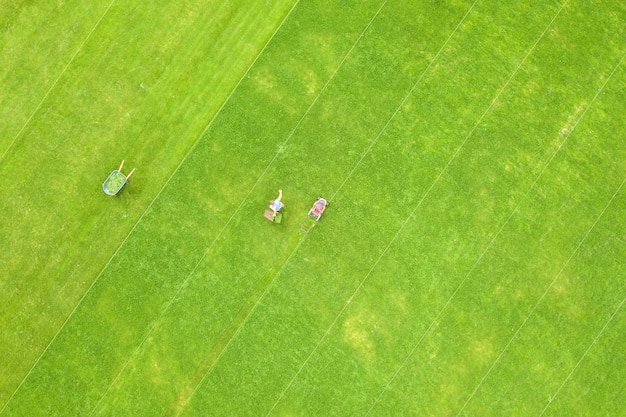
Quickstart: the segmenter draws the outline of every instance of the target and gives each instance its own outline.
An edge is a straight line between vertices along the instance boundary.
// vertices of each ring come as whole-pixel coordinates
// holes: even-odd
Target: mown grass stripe
[[[169,194],[169,200],[170,204],[173,200],[175,200],[176,193],[174,191],[173,194]],[[368,15],[364,15],[362,18],[364,21],[367,17],[368,20],[371,17],[368,12]],[[115,395],[112,395],[108,397],[113,397],[112,401],[114,402],[115,400]],[[362,27],[361,24],[359,22],[359,31]],[[238,107],[236,106],[229,106],[232,109]],[[233,203],[233,209],[237,207],[234,204]],[[340,56],[341,55],[337,54],[337,58],[340,58]],[[246,298],[241,299],[244,300],[241,302],[245,302]],[[106,404],[103,407],[105,410],[107,405]],[[165,205],[168,205],[164,203],[160,205],[162,206]],[[224,242],[225,239],[222,239],[221,242]],[[201,160],[202,160],[202,157],[197,158]],[[132,248],[128,250],[132,252]],[[116,387],[116,390],[118,386],[119,388],[119,383]],[[230,209],[228,213],[230,216]],[[349,46],[348,42],[345,43]],[[342,55],[344,51],[342,49]],[[185,173],[184,173],[180,175],[185,175]],[[121,380],[124,380],[124,378],[121,378]],[[188,275],[185,275],[183,278],[187,276]],[[134,361],[131,361],[131,365],[133,362]],[[189,168],[192,170],[193,170],[193,168]],[[149,228],[150,226],[148,225],[147,227]],[[131,372],[131,377],[133,376]],[[378,3],[375,5],[378,6]],[[214,133],[211,134],[214,136]],[[193,165],[195,164],[191,164],[189,165]],[[163,302],[167,302],[167,300]],[[235,309],[235,313],[237,312]],[[141,352],[142,354],[145,352]],[[366,22],[363,22],[363,23],[364,24]],[[209,146],[206,147],[210,147],[210,144]],[[223,249],[223,247],[220,247],[221,248]],[[224,119],[222,118],[221,118],[222,120]],[[186,173],[187,175],[189,174],[187,173]],[[121,387],[120,390],[122,390]],[[132,404],[135,405],[135,404],[136,403]],[[304,105],[303,108],[304,110]],[[85,310],[84,308],[83,311]],[[87,314],[89,313],[84,313]],[[143,335],[143,330],[142,333]],[[360,22],[360,20],[358,21]],[[253,76],[252,78],[254,78]],[[174,188],[176,188],[175,186]],[[130,246],[132,246],[131,244]],[[217,246],[219,247],[219,245]],[[185,273],[186,274],[186,270]],[[176,304],[175,302],[174,304]],[[140,354],[139,356],[141,356]],[[351,39],[350,40],[351,42]],[[197,160],[196,161],[197,163]],[[195,260],[194,261],[195,263]]]
[[[285,0],[265,18],[253,19],[250,10],[271,9],[243,2],[165,6],[155,9],[136,4],[113,7],[101,27],[103,39],[88,43],[2,163],[1,170],[10,175],[28,164],[57,174],[55,185],[64,185],[55,152],[81,162],[70,183],[74,190],[91,184],[77,180],[95,169],[84,164],[101,148],[76,140],[77,150],[64,147],[51,131],[90,132],[81,117],[96,120],[129,138],[126,153],[141,153],[144,177],[108,206],[92,195],[84,205],[43,192],[27,221],[14,222],[34,198],[44,182],[31,172],[1,189],[22,200],[3,203],[10,226],[2,227],[7,261],[0,270],[3,299],[0,316],[6,330],[0,338],[5,375],[6,395],[11,393],[97,274],[103,275],[1,415],[89,414],[96,415],[257,415],[272,407],[271,415],[395,415],[408,414],[469,415],[513,414],[538,415],[557,389],[561,392],[545,414],[558,414],[569,409],[608,414],[619,408],[619,365],[623,306],[608,326],[605,322],[623,298],[623,283],[612,277],[624,275],[620,211],[624,186],[594,228],[593,222],[624,179],[623,153],[617,133],[622,130],[623,63],[606,88],[602,86],[625,50],[618,34],[626,8],[570,3],[512,80],[510,76],[564,0],[506,6],[478,2],[456,36],[448,36],[473,0],[451,3],[389,2],[322,96],[318,94],[382,0],[370,0],[356,7],[302,2],[243,82],[240,77],[295,0]],[[312,193],[334,197],[329,212],[310,235],[298,234],[298,215],[307,213]],[[286,221],[278,227],[262,219],[260,209],[276,187],[286,189]],[[71,15],[90,17],[57,62],[41,66],[59,71],[102,10],[71,9]],[[132,202],[130,217],[107,237],[84,222],[102,222],[101,207],[123,215]],[[214,51],[243,46],[245,59],[214,101],[209,97],[228,67],[243,61],[238,54]],[[45,79],[14,124],[8,123],[9,141],[53,79]],[[106,93],[106,102],[92,94],[84,111],[71,111],[88,101],[73,96],[79,90]],[[169,177],[169,184],[131,235],[126,235]],[[95,82],[85,76],[109,68],[103,61],[117,63],[115,71]],[[237,82],[237,90],[209,129],[207,124]],[[102,269],[123,237],[128,239],[104,273]],[[432,321],[457,288],[461,288],[438,321]],[[200,135],[204,136],[182,166],[177,166]],[[535,304],[557,274],[561,275],[540,304]],[[425,335],[411,357],[407,357],[420,335]],[[104,244],[97,257],[88,247]],[[178,30],[160,30],[170,20]],[[107,45],[125,45],[109,55]],[[258,38],[254,27],[267,27]],[[57,24],[54,33],[72,26]]]
[[[365,282],[380,260],[386,253],[420,205],[445,171],[458,152],[465,142],[463,142],[457,150],[423,197],[387,245],[361,281],[331,324],[289,382],[280,394],[266,415],[266,417],[271,415],[286,393],[296,380],[309,361],[334,327],[347,308],[354,297]],[[362,154],[360,158],[330,198],[329,201],[334,199],[359,166],[365,157],[377,142],[391,122],[402,108],[438,57],[439,57],[452,37],[458,30],[471,12],[478,1],[474,1],[453,30],[444,42],[426,68],[420,75],[375,138]]]
[[[174,178],[179,169],[193,152],[199,141],[203,138],[204,134],[228,102],[235,92],[237,88],[246,77],[273,37],[278,31],[278,27],[272,34],[261,49],[243,74],[215,113],[202,133],[198,135],[192,145],[184,156],[147,206],[113,253],[70,312],[65,318],[54,334],[37,357],[34,362],[3,406],[0,410],[0,414],[4,412],[40,363],[42,359],[54,344],[58,337],[66,326],[71,320],[89,294],[112,263],[137,228],[142,222],[147,213],[149,213],[154,204],[173,178]],[[90,34],[81,45],[81,49],[89,39],[110,8],[110,6],[105,13],[100,19]],[[80,50],[73,55],[72,60],[79,54]],[[70,66],[71,62],[64,69],[64,73]],[[53,89],[51,87],[46,95],[48,96]],[[63,74],[57,78],[57,82],[61,79]]]
[[[438,325],[440,320],[457,294],[492,247],[507,225],[527,200],[530,193],[535,187],[555,158],[559,153],[589,109],[593,104],[624,60],[623,56],[601,86],[564,138],[549,158],[517,204],[486,246],[446,302],[414,345],[373,403],[366,415],[368,416],[408,362],[427,335],[431,333]],[[514,339],[560,275],[560,271],[550,284],[522,323],[474,390],[459,411],[457,417],[462,412]],[[579,243],[576,249],[561,269],[561,273],[599,220],[623,185],[623,181],[601,213]],[[556,14],[524,59],[525,60],[535,48],[540,40],[550,28],[568,1],[561,5]]]
[[[267,272],[259,282],[259,285],[242,306],[229,326],[224,330],[203,362],[196,372],[189,380],[187,385],[180,393],[175,402],[172,403],[165,416],[179,416],[193,397],[222,356],[227,350],[230,344],[237,336],[250,316],[254,313],[254,311],[266,294],[276,276],[280,274],[284,267],[297,252],[304,238],[300,238],[295,246],[288,254],[284,252],[278,261],[279,269],[275,271],[271,270]]]
[[[96,279],[87,291],[81,300],[82,301],[97,280],[103,273],[138,225],[157,199],[166,188],[179,169],[193,152],[198,144],[234,94],[241,83],[247,76],[251,68],[253,68],[257,61],[291,14],[298,4],[300,0],[296,0],[293,5],[249,66],[245,72],[212,118],[184,157],[148,206],[116,251],[111,257]],[[250,194],[251,190],[218,233],[209,247],[179,287],[147,332],[113,380],[96,404],[90,414],[91,416],[96,411],[99,405],[106,395],[115,385],[120,377],[124,372],[133,358],[138,354],[145,342],[150,336],[181,291],[185,286],[190,277],[194,274],[197,268],[221,236],[221,235],[236,215],[247,198]],[[78,307],[79,302],[74,310]]]
[[[385,247],[379,256],[351,295],[347,300],[335,319],[320,339],[318,343],[298,370],[268,414],[269,416],[273,410],[293,383],[336,324],[367,279],[383,257],[387,254],[389,250],[435,186],[446,172],[448,168],[455,159],[469,139],[473,134],[499,98],[502,93],[506,88],[556,19],[567,2],[566,0],[561,6],[550,22],[531,47],[510,76],[497,92],[487,108],[480,116],[474,125],[461,143],[455,150],[445,166],[441,170],[438,175],[420,199],[409,215],[401,225],[390,241]],[[379,138],[413,92],[419,81],[424,77],[425,71],[418,79],[407,95],[402,101],[376,138]],[[475,6],[476,2],[474,2],[463,17],[452,33],[446,40],[436,56],[439,56],[441,52]],[[440,312],[444,311],[456,292],[456,290]],[[372,410],[377,401],[376,400],[368,412]],[[429,331],[432,326],[432,322],[425,334]],[[365,155],[356,163],[359,164]],[[457,289],[461,287],[464,281],[463,280]],[[342,183],[340,189],[344,185],[347,180]],[[432,64],[434,60],[429,64],[428,69]],[[388,385],[393,381],[392,377]],[[367,149],[366,153],[372,148]],[[394,375],[398,373],[400,368]],[[382,392],[386,391],[386,387]],[[480,258],[475,264],[479,262]],[[437,321],[436,318],[433,323]]]
[[[193,388],[188,396],[172,405],[168,414],[174,413],[179,415],[228,347],[230,343],[236,336],[243,325],[263,298],[271,284],[282,268],[296,252],[303,240],[299,238],[298,242],[284,262],[279,262],[282,266],[276,273],[266,274],[261,281],[261,290],[257,290],[261,295],[251,295],[233,321],[234,325],[224,330],[224,337],[220,337],[220,341],[226,339],[226,343],[218,343],[202,366],[206,370],[199,381],[190,383]],[[273,164],[280,153],[288,143],[329,85],[370,27],[388,1],[384,0],[358,37],[343,57],[331,75],[280,147],[238,207],[229,221],[236,215]],[[207,249],[204,255],[198,262],[188,278],[193,274],[211,250],[212,246]],[[214,242],[215,243],[228,224],[226,224]],[[246,304],[251,307],[246,308]]]
[[[448,44],[450,40],[461,26],[476,4],[477,0],[472,4],[437,52],[417,79],[395,110],[391,116],[370,144],[361,155],[360,159],[356,162],[339,186],[328,200],[329,201],[333,200],[352,176],[364,159],[375,145],[383,134],[387,129],[389,125],[395,118],[398,113],[412,95],[414,91],[429,71],[435,61],[437,60]]]
[[[82,50],[84,46],[91,37],[114,4],[116,0],[112,0],[100,17],[78,47],[62,70],[48,89],[33,111],[11,141],[0,157],[0,163],[1,165],[5,157],[13,147],[17,140],[22,134],[33,118],[39,111],[44,103],[55,88],[60,80],[65,74],[67,70],[73,63],[76,57]]]
[[[87,42],[98,27],[113,5],[116,0],[112,0],[95,24],[76,50],[58,76],[39,102],[26,121],[4,151],[0,157],[0,163],[1,165],[5,157],[11,149],[27,126],[40,109],[42,105],[47,99],[67,70],[72,64]],[[56,336],[56,334],[45,348],[13,392],[9,397],[0,410],[0,415],[3,412],[21,386],[31,373]],[[66,323],[64,322],[62,326]]]
[[[626,180],[626,176],[615,192],[587,231],[578,243],[570,256],[565,262],[559,271],[552,280],[516,330],[492,364],[468,397],[457,413],[457,417],[461,415],[467,406],[501,359],[531,317],[553,286],[578,252],[580,248],[585,242],[590,234],[602,217],[622,188]],[[579,362],[580,363],[586,354],[593,345],[599,336],[598,334]],[[600,333],[602,333],[617,311],[616,311],[607,322],[602,329]],[[624,302],[622,301],[618,310]]]
[[[600,338],[624,305],[626,298],[623,298],[621,302],[616,309],[611,315],[595,337],[591,343],[581,356],[578,361],[563,381],[554,394],[550,396],[549,400],[544,408],[539,415],[539,417],[543,416],[558,396],[562,389],[563,389],[587,355],[595,345]]]

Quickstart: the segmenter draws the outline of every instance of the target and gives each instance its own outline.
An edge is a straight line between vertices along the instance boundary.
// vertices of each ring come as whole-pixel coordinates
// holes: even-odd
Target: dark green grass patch
[[[3,404],[9,398],[86,291],[110,259],[244,74],[293,4],[286,2],[242,8],[239,3],[199,4],[169,4],[163,7],[149,7],[128,3],[115,3],[64,73],[56,72],[59,81],[46,98],[46,88],[38,88],[38,100],[44,100],[39,110],[28,123],[0,164],[3,178],[11,179],[0,184],[4,198],[0,204],[6,220],[1,224],[3,265],[0,270],[3,299],[1,306],[2,328],[2,367],[4,376],[0,390]],[[129,188],[116,199],[111,199],[102,192],[102,180],[123,159],[138,169]],[[25,75],[29,69],[9,60],[14,76]],[[25,123],[34,107],[15,108],[25,113],[21,119]],[[234,19],[241,26],[227,25],[228,19]],[[142,257],[138,262],[149,266],[148,258]],[[23,36],[31,27],[23,23]]]
[[[0,121],[0,158],[4,158],[5,154],[23,132],[24,125],[38,108],[49,91],[55,84],[74,57],[83,48],[83,43],[97,25],[102,16],[106,14],[110,1],[96,1],[87,3],[79,1],[49,2],[30,2],[19,0],[17,1],[3,1],[0,5],[0,77]]]
[[[17,119],[24,120],[42,103],[32,120],[8,125],[7,132],[25,127],[0,164],[0,173],[15,180],[0,184],[5,199],[0,205],[10,222],[0,226],[6,258],[1,271],[2,361],[1,409],[3,415],[482,415],[521,414],[569,415],[574,410],[611,414],[620,411],[623,373],[615,369],[623,350],[623,216],[626,157],[619,132],[624,131],[624,8],[616,4],[542,2],[531,5],[470,2],[287,2],[271,5],[240,1],[212,3],[115,3],[45,98],[73,48],[61,53],[47,82],[41,82]],[[131,186],[113,200],[102,193],[102,180],[122,159],[139,168]],[[332,200],[325,216],[308,235],[298,229],[318,194]],[[285,192],[283,224],[269,223],[261,214],[280,187]],[[0,21],[16,37],[20,25],[3,16]],[[291,13],[250,69],[246,70],[291,9]],[[17,96],[22,84],[16,81],[8,96]],[[34,29],[26,26],[21,36],[26,43]],[[72,41],[75,47],[86,36],[84,29]]]

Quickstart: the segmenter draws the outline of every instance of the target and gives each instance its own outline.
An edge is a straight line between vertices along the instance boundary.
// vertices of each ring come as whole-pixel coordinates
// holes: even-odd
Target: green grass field
[[[546,0],[509,2],[458,0],[299,1],[205,0],[141,2],[137,0],[51,1],[0,0],[0,254],[0,416],[625,416],[626,387],[626,43],[626,3],[619,1]],[[136,173],[118,196],[105,196],[101,184],[122,161]],[[299,229],[317,195],[331,201],[322,219],[308,234]],[[262,212],[282,188],[286,207],[281,225],[266,221]]]

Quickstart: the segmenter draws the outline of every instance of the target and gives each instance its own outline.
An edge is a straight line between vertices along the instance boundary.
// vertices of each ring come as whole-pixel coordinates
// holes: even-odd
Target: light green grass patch
[[[255,2],[243,1],[146,4],[114,1],[106,11],[65,2],[46,6],[14,3],[0,14],[7,67],[0,70],[7,87],[0,116],[8,151],[0,163],[2,203],[3,264],[0,271],[0,364],[0,415],[372,415],[485,415],[518,414],[571,415],[573,411],[610,414],[620,411],[624,284],[623,200],[626,157],[619,132],[624,131],[624,6],[612,4],[543,1],[532,4],[422,1],[414,2]],[[115,199],[102,195],[102,180],[122,158],[139,168],[132,185]],[[30,59],[40,79],[23,98],[27,68],[6,48],[11,42],[34,45]],[[313,201],[320,195],[332,201],[323,218],[307,235],[298,229]],[[285,217],[281,225],[269,223],[262,213],[279,188],[284,189]],[[67,33],[67,44],[55,55],[46,51],[47,39],[36,23],[48,15],[51,34]],[[85,17],[75,34],[68,23]]]

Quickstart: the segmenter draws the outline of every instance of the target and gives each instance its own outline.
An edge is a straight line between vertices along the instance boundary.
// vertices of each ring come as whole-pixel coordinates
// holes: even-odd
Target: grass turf
[[[624,377],[615,364],[623,354],[624,291],[623,190],[625,159],[622,137],[624,104],[623,33],[626,11],[619,5],[545,2],[529,5],[368,1],[350,9],[339,3],[282,2],[272,8],[245,2],[220,2],[209,12],[202,3],[152,8],[130,2],[92,10],[61,53],[34,67],[58,75],[40,79],[30,100],[8,111],[1,171],[16,181],[1,184],[8,221],[1,226],[8,260],[2,270],[2,340],[4,377],[0,392],[3,415],[353,415],[499,415],[504,409],[513,414],[571,415],[572,411],[618,413]],[[139,168],[132,183],[112,205],[98,189],[101,177],[123,158]],[[304,238],[298,224],[318,194],[332,200],[320,225]],[[286,220],[279,227],[262,219],[262,209],[280,186],[285,190]],[[3,43],[35,41],[28,23],[15,23]],[[38,21],[54,11],[22,7],[23,21]],[[19,80],[0,97],[8,104],[24,85]],[[71,4],[59,9],[78,17],[87,12]]]

